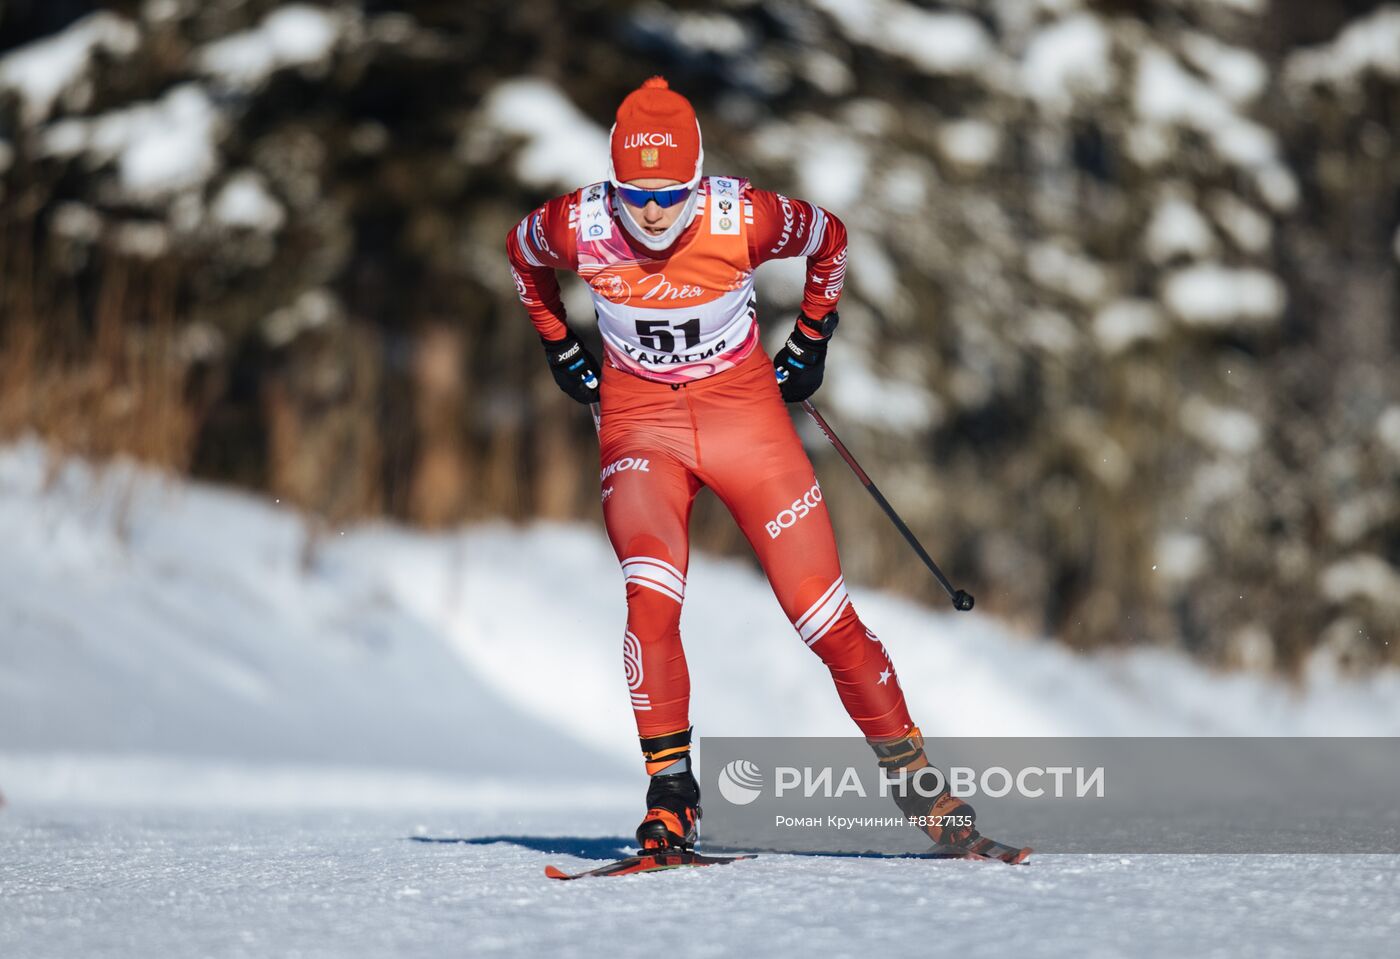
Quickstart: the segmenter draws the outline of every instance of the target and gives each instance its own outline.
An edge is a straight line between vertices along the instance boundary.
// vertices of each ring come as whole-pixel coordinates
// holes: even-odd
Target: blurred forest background
[[[266,492],[335,524],[382,514],[430,528],[495,517],[599,520],[590,417],[555,389],[511,283],[502,243],[508,228],[540,201],[606,175],[606,131],[620,97],[659,71],[701,111],[708,172],[737,174],[830,207],[852,230],[851,269],[826,385],[816,399],[898,509],[981,608],[1080,648],[1132,643],[1178,644],[1209,661],[1287,671],[1320,654],[1358,669],[1400,660],[1400,44],[1400,4],[1344,0],[734,0],[688,3],[519,0],[280,3],[273,0],[0,0],[0,441],[34,431],[62,449],[99,459],[122,453],[183,473]],[[927,575],[819,440],[812,445],[852,579],[929,597]],[[784,336],[800,296],[800,262],[760,270],[760,309],[770,344]],[[696,546],[742,556],[748,550],[716,501],[701,497]],[[573,322],[596,344],[585,290],[570,286]]]

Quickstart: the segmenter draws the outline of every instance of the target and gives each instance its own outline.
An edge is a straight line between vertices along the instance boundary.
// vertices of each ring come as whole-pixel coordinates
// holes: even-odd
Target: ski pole
[[[595,433],[600,434],[601,428],[601,419],[600,406],[598,402],[594,402],[589,404],[590,409],[595,427]]]
[[[960,611],[972,610],[975,597],[963,590],[954,588],[946,577],[858,463],[827,422],[810,401],[804,400],[801,405],[851,469],[868,492],[886,514],[950,597],[954,607]]]

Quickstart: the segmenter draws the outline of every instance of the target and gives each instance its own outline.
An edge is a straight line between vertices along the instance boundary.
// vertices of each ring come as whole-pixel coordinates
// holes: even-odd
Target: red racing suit
[[[601,495],[606,528],[624,574],[628,613],[623,648],[625,675],[640,736],[656,737],[688,728],[689,678],[678,626],[686,588],[690,509],[700,488],[710,487],[728,508],[757,554],[778,600],[803,642],[828,666],[844,707],[866,737],[880,741],[900,737],[914,727],[884,644],[863,625],[849,601],[822,492],[778,390],[774,370],[759,341],[752,273],[765,260],[800,256],[808,258],[802,313],[815,320],[834,308],[841,293],[846,261],[846,229],[836,217],[813,204],[752,187],[745,179],[703,177],[692,221],[669,249],[657,254],[631,241],[606,182],[555,198],[525,217],[506,239],[517,291],[542,338],[557,340],[567,332],[555,269],[574,270],[590,284],[607,357],[601,381]]]

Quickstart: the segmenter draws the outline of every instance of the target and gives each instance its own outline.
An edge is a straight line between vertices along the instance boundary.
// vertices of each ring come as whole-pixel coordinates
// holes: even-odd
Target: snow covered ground
[[[1388,955],[1400,931],[1400,857],[1043,856],[1027,869],[949,862],[768,856],[731,867],[600,882],[550,883],[541,876],[546,861],[573,868],[615,853],[636,821],[643,786],[621,664],[622,588],[608,544],[591,528],[489,526],[433,537],[385,526],[328,532],[313,544],[296,514],[252,497],[115,468],[99,473],[25,443],[0,450],[0,794],[0,956],[584,954],[655,955],[662,934],[668,954],[855,952],[917,936],[932,950],[958,955]],[[1057,645],[1013,634],[985,616],[945,614],[868,589],[852,589],[857,605],[891,650],[916,717],[930,735],[1396,735],[1400,730],[1400,677],[1344,682],[1318,664],[1301,691],[1256,677],[1213,674],[1163,651],[1076,658]],[[850,735],[824,669],[796,638],[762,581],[744,563],[694,558],[684,619],[694,687],[694,718],[700,735]],[[941,667],[952,656],[960,665],[956,685]]]
[[[570,851],[602,856],[607,841],[539,838],[555,833],[623,840],[612,817],[588,813],[561,830],[559,820],[475,813],[237,814],[68,809],[11,811],[0,823],[0,950],[27,959],[143,956],[298,957],[519,955],[526,956],[938,955],[943,956],[1389,956],[1400,928],[1395,906],[1400,870],[1396,857],[1046,857],[1025,868],[957,862],[769,857],[730,866],[609,880],[556,883],[542,878],[542,862],[581,863]],[[436,837],[471,837],[469,843],[420,843],[406,839],[421,828]],[[475,841],[525,833],[526,844]]]

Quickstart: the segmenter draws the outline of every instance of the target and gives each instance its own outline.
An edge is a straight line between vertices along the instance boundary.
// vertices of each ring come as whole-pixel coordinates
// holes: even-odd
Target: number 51
[[[638,339],[642,346],[655,352],[672,353],[676,352],[676,339],[672,328],[684,333],[684,349],[693,349],[699,342],[700,318],[696,317],[674,325],[664,319],[654,319],[636,320],[636,326]]]

